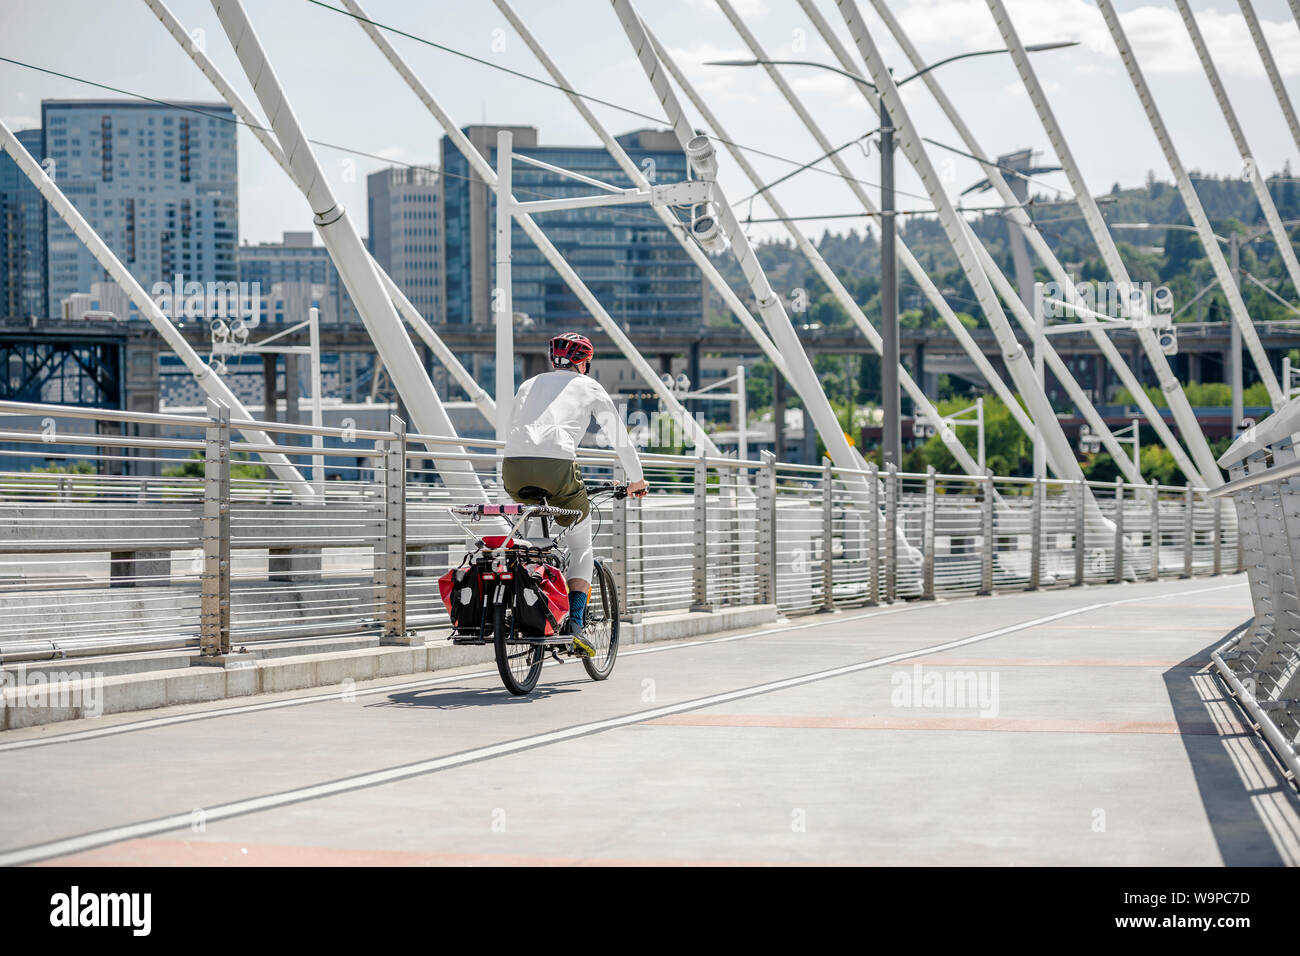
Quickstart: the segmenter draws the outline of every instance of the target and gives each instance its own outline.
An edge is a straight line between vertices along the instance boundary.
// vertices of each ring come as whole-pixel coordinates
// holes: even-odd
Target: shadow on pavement
[[[1244,724],[1245,718],[1215,675],[1212,665],[1204,663],[1214,649],[1252,623],[1253,617],[1162,674],[1172,708],[1213,836],[1226,866],[1281,866],[1287,863],[1275,843],[1255,801],[1265,795],[1281,793],[1292,808],[1293,820],[1300,816],[1300,800],[1276,769],[1278,764],[1259,737],[1248,730],[1238,736],[1249,736],[1251,745],[1261,753],[1270,785],[1253,790],[1225,745],[1226,736],[1203,733],[1206,721],[1215,722],[1217,707],[1227,707],[1236,720]]]
[[[541,684],[528,695],[520,697],[512,695],[502,686],[484,688],[468,687],[436,687],[391,694],[385,699],[365,706],[370,707],[421,707],[445,710],[484,706],[496,707],[519,706],[538,703],[553,697],[579,692],[579,685],[587,681],[576,680],[570,683],[576,686],[565,686],[565,682]]]

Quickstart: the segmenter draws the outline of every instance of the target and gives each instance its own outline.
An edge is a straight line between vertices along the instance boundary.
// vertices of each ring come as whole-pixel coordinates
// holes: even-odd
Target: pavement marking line
[[[677,714],[646,721],[648,725],[671,726],[783,729],[816,729],[882,731],[956,731],[1084,734],[1145,734],[1231,737],[1248,734],[1246,728],[1240,724],[1224,728],[1212,722],[1138,721],[962,717],[877,717],[859,718],[823,716],[743,714]]]
[[[1179,609],[1204,609],[1227,610],[1237,609],[1238,605],[1214,604],[1195,604],[1191,605],[1182,605]],[[1144,607],[1150,607],[1156,609],[1165,609],[1167,605],[1151,603],[1152,604],[1137,604],[1137,606]],[[1163,597],[1149,597],[1142,599],[1146,601],[1164,600]]]
[[[1170,627],[1148,626],[1143,628],[1143,632],[1176,633],[1180,634],[1197,631],[1203,631],[1216,634],[1222,634],[1221,628],[1209,627]],[[1133,627],[1122,625],[1098,625],[1094,626],[1082,625],[1057,625],[1049,629],[1056,630],[1114,631],[1131,632]]]
[[[228,707],[214,707],[166,717],[147,718],[102,728],[69,732],[48,737],[36,737],[0,744],[0,752],[73,742],[203,720],[330,701],[339,697],[336,690],[327,693]],[[620,650],[620,657],[663,652],[700,646],[724,643],[821,626],[828,623],[845,623],[908,611],[951,606],[969,601],[998,601],[1024,596],[1019,591],[993,595],[908,604],[830,620],[823,619],[792,625],[771,627],[722,637],[665,643],[656,646],[632,645],[626,650]],[[357,697],[380,695],[392,691],[417,690],[451,682],[497,676],[493,669],[386,685],[354,691]],[[1215,589],[1228,589],[1235,586],[1246,586],[1245,580]],[[549,660],[543,666],[550,668],[558,665]]]
[[[255,867],[318,866],[620,866],[674,867],[678,866],[753,867],[814,865],[771,861],[704,860],[656,858],[644,859],[452,852],[438,851],[374,850],[312,846],[177,840],[146,838],[37,864],[42,867],[171,866],[232,866]]]
[[[1202,669],[1212,663],[1209,658],[1180,660],[1120,659],[1011,658],[939,658],[934,660],[927,660],[927,665],[932,669],[941,669],[947,667],[1062,667],[1085,668],[1136,667],[1165,669],[1176,668]]]
[[[323,702],[338,699],[340,695],[338,689],[326,693],[227,707],[217,707],[164,717],[148,718],[96,729],[73,731],[48,737],[37,737],[0,744],[0,752],[94,739],[124,733],[154,729],[207,719],[246,714]],[[914,610],[947,606],[947,602],[925,602],[881,609],[876,611],[839,618],[832,622],[823,619],[792,625],[772,627],[719,637],[677,642],[665,642],[659,646],[632,645],[626,650],[620,649],[620,658],[648,653],[654,653],[729,642],[821,626],[830,623],[845,623]],[[355,697],[375,696],[394,691],[416,690],[456,681],[499,676],[495,666],[491,669],[354,690]],[[558,665],[548,659],[544,667],[577,666],[577,661],[566,661]]]
[[[920,653],[935,653],[1003,636],[1055,620],[1150,599],[1145,596],[1086,605],[932,646],[920,652],[912,650],[659,707],[475,748],[470,750],[205,808],[205,821],[213,822],[381,785],[509,755],[676,714],[852,674],[913,658]],[[171,815],[1,852],[0,866],[21,865],[190,827],[193,819],[192,808]],[[1208,593],[1240,586],[1234,584],[1176,592],[1182,595]]]

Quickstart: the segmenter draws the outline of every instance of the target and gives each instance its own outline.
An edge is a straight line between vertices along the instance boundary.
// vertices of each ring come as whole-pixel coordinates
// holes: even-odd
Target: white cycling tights
[[[594,568],[594,560],[592,523],[590,516],[571,527],[564,539],[564,544],[569,548],[570,560],[566,574],[569,579],[581,579],[592,583]]]

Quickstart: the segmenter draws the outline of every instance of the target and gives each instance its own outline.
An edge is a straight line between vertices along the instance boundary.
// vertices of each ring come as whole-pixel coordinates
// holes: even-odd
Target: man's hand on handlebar
[[[648,482],[645,479],[627,484],[627,492],[630,497],[637,498],[642,498],[648,493]]]

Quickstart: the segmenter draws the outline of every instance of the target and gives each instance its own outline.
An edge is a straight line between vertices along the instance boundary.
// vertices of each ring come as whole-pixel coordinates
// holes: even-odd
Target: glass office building
[[[0,317],[30,318],[46,315],[45,201],[36,187],[21,171],[7,153],[0,153]],[[17,139],[38,162],[42,159],[42,134],[40,128],[16,132]]]
[[[441,178],[437,170],[427,167],[413,166],[385,168],[367,177],[368,246],[375,259],[421,315],[434,325],[444,322],[442,266]]]
[[[315,305],[319,310],[322,327],[358,323],[359,318],[338,272],[325,247],[314,244],[315,232],[284,232],[282,243],[242,244],[238,250],[239,280],[249,287],[255,282],[258,288],[261,321],[269,325],[294,324],[308,319],[307,309]],[[311,303],[294,290],[311,289]],[[296,308],[293,303],[300,299],[305,303]]]
[[[623,206],[558,211],[539,215],[535,219],[612,317],[627,329],[699,326],[704,311],[704,280],[683,249],[647,203]],[[446,310],[447,324],[488,324],[491,319],[491,295],[495,265],[495,202],[491,190],[475,176],[455,146],[444,136],[442,149]],[[512,238],[513,308],[548,326],[592,327],[594,320],[516,223]],[[633,185],[603,147],[540,146],[533,127],[511,127],[516,152],[622,187]],[[640,130],[617,137],[633,161],[658,184],[687,179],[687,163],[673,135],[666,131]],[[598,191],[595,187],[517,162],[513,171],[515,196],[520,200],[590,195]],[[467,127],[464,132],[495,168],[497,126]]]
[[[157,282],[173,283],[179,274],[185,283],[233,282],[238,280],[236,249],[238,226],[236,142],[233,112],[225,104],[179,103],[177,108],[130,100],[48,100],[42,102],[43,154],[47,170],[78,210],[149,293]],[[51,207],[46,212],[47,260],[47,315],[59,315],[62,300],[104,279],[104,271]]]

